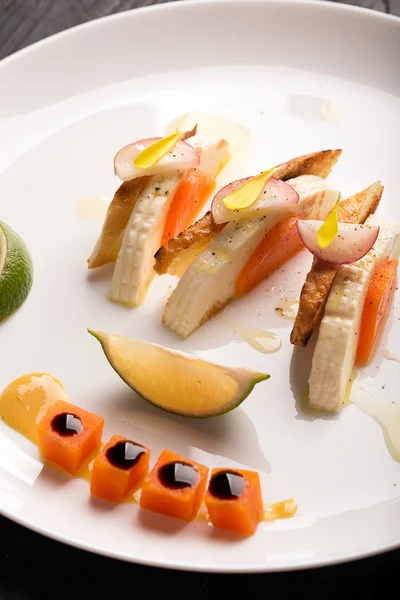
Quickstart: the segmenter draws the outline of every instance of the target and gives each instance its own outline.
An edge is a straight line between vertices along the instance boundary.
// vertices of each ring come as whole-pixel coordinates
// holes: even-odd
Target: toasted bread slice
[[[291,335],[291,343],[300,346],[306,346],[314,330],[319,324],[323,316],[325,305],[338,269],[338,266],[314,258],[312,267],[307,276],[301,292],[298,312]],[[340,222],[363,224],[369,216],[375,212],[379,204],[384,189],[382,184],[378,181],[359,193],[343,201],[339,205],[338,218]]]
[[[324,179],[328,176],[341,155],[342,149],[337,149],[335,150],[324,150],[300,156],[279,165],[273,175],[276,179],[286,180],[301,176],[302,175],[313,175],[318,176]]]
[[[187,229],[182,232],[175,238],[171,239],[167,245],[160,248],[155,256],[156,261],[154,268],[159,275],[167,273],[181,277],[187,268],[195,258],[219,232],[223,229],[226,224],[216,224],[210,210],[202,218],[197,221]]]
[[[168,245],[161,247],[155,255],[155,270],[159,275],[167,273],[181,277],[187,268],[195,258],[223,228],[225,224],[216,225],[210,211],[205,216],[175,238],[170,240]],[[341,149],[320,151],[294,158],[278,166],[273,176],[280,179],[286,180],[307,174],[326,178],[339,158],[342,151]]]
[[[100,236],[88,261],[88,268],[93,269],[116,260],[121,245],[123,234],[131,215],[133,208],[137,201],[140,195],[150,178],[148,177],[140,177],[131,181],[127,181],[122,184],[115,193],[113,198],[109,206]]]

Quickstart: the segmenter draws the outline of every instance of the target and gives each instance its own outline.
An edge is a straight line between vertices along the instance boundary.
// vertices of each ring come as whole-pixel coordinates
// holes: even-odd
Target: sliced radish
[[[326,262],[337,264],[347,264],[355,262],[359,260],[371,250],[375,243],[379,233],[380,227],[375,226],[341,223],[338,224],[338,234],[330,245],[324,248],[320,247],[317,240],[318,232],[324,221],[310,220],[299,220],[297,223],[299,234],[304,244],[313,255]]]
[[[258,198],[255,202],[246,208],[234,210],[229,209],[224,205],[223,201],[226,197],[251,178],[250,177],[238,180],[229,184],[220,190],[214,197],[211,208],[214,220],[217,224],[232,221],[240,221],[251,218],[260,217],[272,211],[279,209],[284,209],[296,204],[299,200],[299,195],[293,188],[285,182],[281,180],[273,178],[269,179]]]
[[[170,172],[184,170],[195,167],[200,164],[200,156],[196,149],[186,142],[181,139],[156,163],[148,168],[139,168],[134,165],[134,162],[139,153],[162,138],[148,138],[136,142],[123,147],[116,155],[114,159],[114,170],[116,175],[123,181],[128,181],[146,175],[157,175]]]

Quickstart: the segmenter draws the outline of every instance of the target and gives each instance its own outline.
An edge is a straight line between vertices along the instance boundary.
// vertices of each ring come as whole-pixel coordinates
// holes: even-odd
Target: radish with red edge
[[[243,179],[237,180],[229,184],[220,190],[214,197],[211,208],[213,217],[216,223],[225,223],[231,221],[237,222],[248,219],[264,216],[264,215],[276,210],[289,208],[299,202],[299,195],[290,185],[283,181],[272,177],[268,180],[257,199],[249,206],[239,209],[228,209],[223,202],[226,197],[252,178],[248,177]]]
[[[179,171],[183,171],[198,166],[200,161],[200,156],[195,148],[183,140],[178,140],[168,152],[154,164],[147,168],[140,168],[134,165],[134,161],[141,152],[163,138],[149,138],[137,141],[121,148],[114,158],[114,170],[116,175],[123,181],[129,181],[138,177],[157,175]]]
[[[318,232],[324,222],[315,220],[299,220],[297,223],[299,234],[304,244],[313,255],[326,262],[336,264],[348,264],[353,263],[359,260],[364,256],[373,248],[379,233],[380,227],[374,226],[342,223],[338,223],[338,232],[332,243],[328,246],[323,248],[318,244]]]

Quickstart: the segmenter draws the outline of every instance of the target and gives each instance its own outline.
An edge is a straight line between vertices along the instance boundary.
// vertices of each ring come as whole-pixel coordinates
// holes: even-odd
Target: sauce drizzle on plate
[[[23,376],[10,383],[0,396],[0,418],[9,426],[30,440],[37,445],[38,444],[37,425],[51,404],[61,400],[66,402],[68,399],[65,389],[59,380],[47,373],[32,373]]]

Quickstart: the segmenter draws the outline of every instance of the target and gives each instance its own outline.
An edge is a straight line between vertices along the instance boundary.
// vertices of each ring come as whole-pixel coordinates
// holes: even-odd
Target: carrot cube
[[[38,424],[38,430],[39,446],[44,460],[54,464],[71,474],[75,475],[84,462],[95,449],[100,445],[104,422],[103,418],[64,401],[58,401],[52,405]]]
[[[104,500],[116,503],[120,502],[131,492],[135,491],[140,485],[149,470],[150,450],[142,445],[120,436],[114,435],[97,456],[93,464],[91,483],[91,493],[95,496]]]
[[[141,508],[158,513],[184,520],[188,522],[194,519],[197,515],[203,500],[207,484],[208,468],[198,463],[185,458],[168,450],[163,450],[155,466],[143,483],[140,502]]]
[[[213,469],[205,500],[211,523],[216,527],[226,529],[244,535],[253,535],[263,515],[263,505],[261,489],[258,472],[239,470]]]

